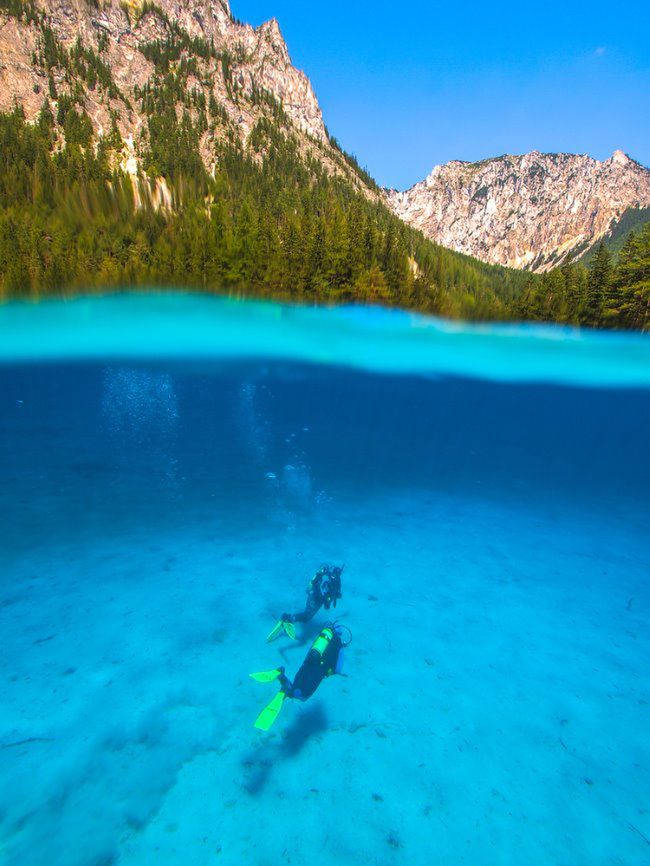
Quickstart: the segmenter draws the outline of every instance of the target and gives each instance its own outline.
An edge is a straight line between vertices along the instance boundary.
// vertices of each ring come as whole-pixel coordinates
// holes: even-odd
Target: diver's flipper
[[[269,634],[266,639],[267,642],[271,642],[277,638],[284,629],[286,632],[286,625],[283,620],[279,620]]]
[[[285,693],[280,690],[275,696],[261,712],[253,725],[258,729],[264,731],[268,731],[275,721],[282,707],[285,697]]]
[[[280,635],[282,631],[289,637],[295,641],[295,625],[291,622],[280,619],[268,635],[266,641],[270,642],[276,639]]]
[[[276,680],[280,677],[281,673],[281,669],[273,669],[275,670],[252,673],[251,672],[250,677],[257,681],[262,683],[271,682]]]

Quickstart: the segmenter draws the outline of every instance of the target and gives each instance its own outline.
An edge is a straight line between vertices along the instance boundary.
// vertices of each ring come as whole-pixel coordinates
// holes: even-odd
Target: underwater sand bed
[[[196,511],[192,527],[161,535],[154,524],[127,535],[100,535],[82,546],[62,537],[59,550],[37,548],[12,563],[10,603],[0,609],[7,646],[1,663],[6,695],[2,715],[0,811],[7,864],[84,866],[99,862],[128,864],[269,862],[280,857],[299,865],[326,854],[341,863],[414,862],[550,863],[645,862],[648,836],[647,680],[643,678],[648,654],[648,538],[619,521],[599,524],[592,518],[525,511],[474,499],[403,493],[399,496],[331,503],[305,513],[288,513],[250,531]],[[299,633],[299,645],[263,642],[280,609],[300,603],[311,568],[327,559],[346,562],[344,599],[335,613],[353,629],[354,641],[346,652],[346,677],[326,681],[306,705],[288,701],[270,734],[256,732],[251,724],[273,688],[250,681],[248,673],[282,662],[295,671],[324,616]]]

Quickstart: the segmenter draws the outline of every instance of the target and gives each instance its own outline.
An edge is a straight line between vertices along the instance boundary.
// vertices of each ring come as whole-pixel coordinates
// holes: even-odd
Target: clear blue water
[[[3,567],[0,579],[0,865],[47,866],[312,862],[324,857],[341,864],[646,864],[650,858],[649,702],[650,616],[650,340],[636,335],[599,335],[548,328],[464,327],[374,310],[309,310],[185,297],[128,296],[0,309],[0,490]],[[327,614],[298,629],[297,642],[264,640],[280,612],[301,607],[309,577],[323,561],[346,564],[338,617],[354,632],[343,677],[330,678],[305,705],[288,701],[270,733],[256,731],[252,722],[275,688],[252,681],[247,674],[282,664],[295,673]]]

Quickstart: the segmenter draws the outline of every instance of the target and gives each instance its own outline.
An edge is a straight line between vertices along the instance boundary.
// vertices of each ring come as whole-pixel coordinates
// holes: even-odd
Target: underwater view
[[[0,480],[2,567],[0,578],[0,866],[206,866],[210,864],[313,864],[324,857],[336,864],[642,866],[650,862],[650,448],[650,338],[637,334],[607,334],[550,326],[470,326],[372,308],[315,309],[191,296],[121,295],[100,299],[6,305],[0,309]]]

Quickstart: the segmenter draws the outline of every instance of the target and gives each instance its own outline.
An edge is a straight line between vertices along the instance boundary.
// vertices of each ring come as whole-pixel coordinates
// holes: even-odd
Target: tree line
[[[513,305],[513,318],[582,325],[598,328],[624,328],[642,330],[650,330],[650,223],[646,223],[639,231],[631,232],[617,257],[610,252],[604,242],[600,243],[587,268],[580,263],[569,262],[553,270],[530,283]]]
[[[150,116],[149,143],[142,154],[142,165],[149,169],[136,180],[113,167],[123,144],[117,126],[97,141],[89,118],[72,99],[61,96],[55,118],[46,100],[35,124],[27,123],[20,108],[0,117],[0,297],[36,297],[126,287],[186,287],[203,291],[316,303],[351,302],[379,303],[469,320],[537,320],[601,327],[650,329],[650,226],[631,236],[615,260],[602,243],[588,268],[569,262],[540,277],[489,265],[436,246],[395,217],[379,198],[370,200],[345,179],[329,175],[320,162],[301,153],[299,142],[272,118],[260,118],[244,147],[231,135],[216,145],[217,171],[209,175],[198,153],[200,130],[188,110],[179,116],[159,103]],[[156,178],[162,175],[171,191],[172,208],[159,207],[155,195]]]
[[[198,156],[198,135],[188,112],[175,122],[171,112],[158,115],[159,123],[141,160],[153,170],[136,180],[111,167],[122,142],[116,129],[93,146],[91,126],[83,110],[66,103],[55,119],[46,101],[36,124],[27,124],[20,108],[0,117],[0,290],[4,297],[47,295],[125,286],[169,286],[312,302],[369,301],[470,318],[504,318],[507,306],[498,291],[522,278],[515,272],[500,271],[432,244],[393,215],[379,199],[369,201],[345,179],[328,175],[319,161],[301,155],[299,141],[264,117],[254,127],[246,148],[226,137],[218,146],[216,172],[210,176]],[[156,207],[153,191],[161,166],[172,193],[173,209]]]

